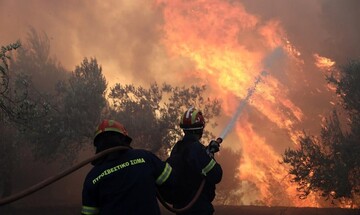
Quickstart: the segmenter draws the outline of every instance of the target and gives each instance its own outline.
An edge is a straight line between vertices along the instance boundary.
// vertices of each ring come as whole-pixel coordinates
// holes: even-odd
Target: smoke
[[[2,33],[0,37],[0,43],[5,44],[18,40],[16,39],[26,40],[26,35],[30,27],[46,33],[51,41],[52,54],[56,55],[58,59],[67,69],[71,70],[82,61],[83,57],[96,57],[103,66],[104,72],[112,84],[116,82],[136,82],[155,81],[154,70],[161,51],[157,46],[161,34],[160,27],[162,21],[161,13],[148,2],[141,4],[131,1],[60,1],[50,0],[12,1],[2,0],[0,6]]]
[[[274,49],[274,51],[264,58],[263,62],[265,71],[269,69],[283,58],[285,57],[284,51],[283,51],[282,47],[278,47]]]
[[[242,0],[240,1],[250,13],[258,14],[264,21],[274,19],[280,20],[282,25],[286,30],[288,37],[292,42],[300,51],[304,55],[310,55],[315,52],[332,59],[341,64],[350,58],[357,58],[360,56],[359,39],[360,31],[358,22],[360,15],[357,11],[360,6],[360,2],[356,0],[350,0],[345,2],[334,0],[314,0],[292,1],[281,0],[275,1],[264,1]]]
[[[244,155],[241,172],[242,178],[258,185],[261,193],[268,194],[265,187],[259,187],[267,181],[271,181],[265,172],[272,169],[271,165],[286,148],[294,146],[297,131],[304,130],[316,134],[320,129],[320,120],[331,111],[334,95],[327,87],[324,74],[315,64],[314,54],[332,59],[338,65],[360,56],[360,30],[358,22],[360,18],[360,0],[299,0],[295,1],[281,0],[274,1],[248,0],[191,1],[187,2],[169,1],[143,1],[113,0],[74,1],[40,0],[0,0],[0,44],[5,45],[18,39],[25,40],[30,27],[47,34],[51,44],[51,52],[68,70],[72,70],[86,57],[96,57],[111,87],[115,83],[130,83],[146,85],[155,81],[173,84],[207,84],[212,97],[218,95],[223,99],[225,118],[219,120],[219,129],[225,128],[238,104],[238,98],[246,98],[247,89],[252,86],[257,75],[263,69],[271,74],[261,82],[252,96],[238,121],[241,126],[234,128],[227,138],[232,145],[225,142],[222,146],[234,148],[239,147],[236,143],[243,142]],[[215,52],[220,57],[212,57]],[[274,175],[275,180],[282,177]],[[255,176],[255,172],[264,176]],[[277,169],[279,175],[282,170]]]
[[[96,57],[103,66],[104,71],[112,83],[117,81],[136,82],[142,83],[167,80],[185,70],[191,70],[192,64],[185,59],[168,57],[159,41],[162,36],[161,26],[164,22],[160,7],[154,7],[152,1],[147,1],[141,4],[131,1],[83,1],[49,1],[41,0],[19,1],[1,0],[0,5],[1,18],[0,23],[2,30],[0,38],[1,44],[6,44],[14,41],[19,38],[24,40],[29,26],[33,27],[39,31],[44,31],[51,40],[52,53],[57,56],[59,61],[71,70],[85,57]],[[314,52],[332,59],[340,64],[350,58],[354,58],[360,55],[359,46],[360,28],[356,27],[360,16],[357,12],[360,2],[356,0],[349,0],[345,2],[334,0],[318,0],[292,1],[280,0],[275,2],[255,0],[248,0],[236,1],[232,0],[232,4],[238,3],[243,5],[246,11],[260,18],[258,23],[264,23],[270,20],[279,20],[294,46],[309,60]],[[241,34],[239,39],[246,41],[248,36]]]

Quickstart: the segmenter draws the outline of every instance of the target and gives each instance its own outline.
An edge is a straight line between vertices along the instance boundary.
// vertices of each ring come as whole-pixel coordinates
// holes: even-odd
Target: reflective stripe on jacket
[[[157,186],[168,186],[172,178],[172,167],[167,163],[162,161],[152,153],[144,150],[134,149],[117,152],[108,157],[100,163],[96,164],[86,177],[84,183],[82,197],[83,203],[82,214],[99,214],[104,215],[127,214],[139,214],[160,215],[160,211],[156,195],[156,190]]]

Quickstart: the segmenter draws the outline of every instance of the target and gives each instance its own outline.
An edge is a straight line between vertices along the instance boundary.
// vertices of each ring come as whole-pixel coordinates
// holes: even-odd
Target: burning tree
[[[291,180],[298,184],[299,198],[305,198],[312,192],[318,192],[327,199],[335,199],[344,204],[350,201],[351,205],[358,204],[357,200],[360,194],[360,93],[360,60],[354,60],[341,67],[337,76],[334,73],[326,79],[336,86],[336,93],[341,99],[340,104],[344,111],[347,124],[343,124],[338,111],[334,110],[331,116],[328,117],[322,127],[320,137],[315,137],[304,133],[299,139],[299,149],[287,149],[283,155],[283,162],[291,166],[289,173],[295,177]]]

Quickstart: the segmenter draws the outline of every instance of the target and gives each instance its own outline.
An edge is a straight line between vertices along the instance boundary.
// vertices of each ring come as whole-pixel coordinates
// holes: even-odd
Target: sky
[[[274,1],[262,0],[150,0],[146,1],[110,0],[106,1],[94,0],[0,0],[0,45],[6,45],[19,39],[25,41],[30,27],[46,34],[50,39],[51,53],[64,67],[70,71],[80,64],[84,57],[95,57],[102,66],[104,75],[111,86],[116,83],[128,83],[145,86],[155,82],[160,83],[165,82],[175,85],[207,85],[209,97],[222,99],[222,116],[219,120],[219,126],[213,131],[220,134],[228,124],[238,107],[245,104],[244,100],[258,78],[262,78],[242,110],[234,126],[227,136],[222,146],[241,151],[242,158],[239,164],[240,175],[236,176],[240,180],[255,183],[258,187],[260,196],[270,196],[270,181],[283,181],[286,174],[285,167],[279,166],[278,161],[286,148],[296,148],[296,138],[303,131],[317,135],[325,116],[329,115],[336,102],[336,96],[325,80],[326,75],[349,60],[359,58],[360,52],[360,12],[360,1],[356,0],[278,0]],[[310,200],[306,202],[292,201],[293,205],[300,206],[317,204]],[[288,194],[293,194],[295,189],[293,185],[286,183],[284,188]],[[262,76],[261,71],[266,71],[268,75]]]

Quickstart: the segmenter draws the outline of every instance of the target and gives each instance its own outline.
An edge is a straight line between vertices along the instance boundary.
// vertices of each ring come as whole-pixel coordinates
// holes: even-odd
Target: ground
[[[310,215],[327,215],[331,214],[342,215],[360,215],[360,209],[353,209],[327,208],[303,208],[281,207],[270,207],[248,206],[218,206],[214,215],[237,215],[241,214],[252,215]],[[78,215],[80,210],[79,206],[65,206],[59,207],[59,206],[35,208],[11,208],[2,206],[4,207],[0,207],[0,215],[43,215],[47,214],[56,215]],[[173,213],[169,212],[162,208],[162,215],[172,215]]]

